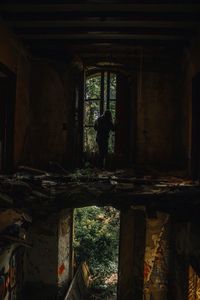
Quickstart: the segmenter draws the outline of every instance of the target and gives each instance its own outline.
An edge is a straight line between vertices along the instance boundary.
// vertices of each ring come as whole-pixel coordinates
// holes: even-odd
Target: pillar
[[[25,265],[25,299],[58,299],[59,295],[61,298],[65,293],[72,279],[72,249],[73,215],[72,210],[67,210],[60,213],[43,216],[42,218],[36,220],[36,216],[29,234],[30,243],[32,243],[32,248],[27,250]]]
[[[143,300],[144,262],[145,246],[146,228],[146,224],[145,213],[143,210],[135,209],[129,209],[121,213],[120,238],[119,270],[118,291],[118,300]]]

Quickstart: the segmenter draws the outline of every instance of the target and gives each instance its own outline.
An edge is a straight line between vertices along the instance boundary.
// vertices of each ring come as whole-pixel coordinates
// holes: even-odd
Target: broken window
[[[98,72],[94,72],[86,75],[85,91],[84,112],[84,152],[89,153],[93,153],[97,152],[96,133],[94,129],[94,125],[95,121],[99,116],[103,114],[105,110],[109,109],[111,111],[113,120],[115,123],[116,115],[116,73],[108,71],[102,71]],[[109,141],[109,153],[114,153],[115,143],[115,133],[111,133]]]

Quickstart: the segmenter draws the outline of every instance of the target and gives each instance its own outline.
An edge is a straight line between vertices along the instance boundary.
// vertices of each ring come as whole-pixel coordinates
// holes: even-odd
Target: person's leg
[[[101,142],[98,142],[99,154],[98,166],[101,168],[103,168],[104,164],[104,150]]]
[[[104,167],[107,167],[108,163],[108,138],[105,142],[104,157]]]

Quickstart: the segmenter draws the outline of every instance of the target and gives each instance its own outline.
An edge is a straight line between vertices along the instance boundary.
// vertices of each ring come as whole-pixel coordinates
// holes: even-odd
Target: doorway
[[[94,162],[96,155],[97,151],[96,137],[96,133],[94,129],[94,124],[97,118],[104,113],[105,110],[110,110],[112,115],[112,119],[115,124],[116,118],[116,102],[117,76],[115,72],[104,70],[102,71],[97,70],[86,73],[85,87],[84,108],[84,153],[87,161]],[[110,136],[108,150],[109,156],[113,156],[115,152],[115,134],[113,131]]]
[[[14,74],[3,65],[0,64],[0,172],[11,172],[13,168],[13,163],[14,141],[14,111],[16,91],[16,79]]]
[[[90,271],[89,299],[104,300],[110,299],[117,300],[118,265],[119,249],[120,214],[120,212],[115,208],[108,206],[103,207],[89,206],[90,207],[76,208],[74,214],[74,239],[75,265],[79,266],[83,261],[87,264]]]
[[[191,163],[190,170],[192,178],[195,180],[200,178],[200,121],[199,117],[200,113],[200,73],[199,73],[193,78],[192,85],[192,123],[191,144]]]

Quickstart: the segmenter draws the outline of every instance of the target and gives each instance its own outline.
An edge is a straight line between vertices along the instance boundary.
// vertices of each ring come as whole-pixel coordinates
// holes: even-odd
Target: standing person
[[[94,129],[95,129],[97,133],[96,136],[96,140],[98,145],[99,151],[99,159],[100,167],[105,167],[105,162],[107,157],[108,151],[108,143],[109,139],[110,131],[114,131],[114,125],[112,121],[112,116],[110,110],[106,110],[96,121],[94,125]]]

